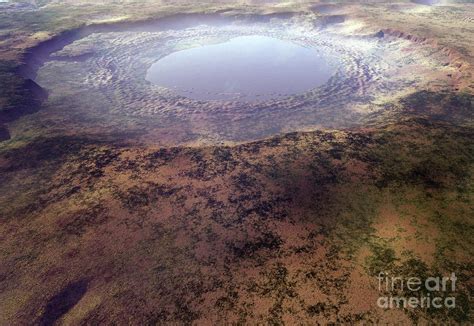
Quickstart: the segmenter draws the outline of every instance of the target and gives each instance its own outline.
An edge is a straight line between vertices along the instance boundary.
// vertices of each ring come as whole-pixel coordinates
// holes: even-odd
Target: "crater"
[[[56,42],[62,46],[48,52],[34,80],[49,91],[49,100],[43,111],[53,111],[56,119],[64,122],[65,128],[91,132],[106,128],[117,133],[141,131],[144,140],[160,145],[170,145],[252,141],[288,132],[329,128],[348,128],[364,126],[373,114],[387,110],[384,99],[405,95],[422,87],[429,87],[433,81],[440,86],[450,85],[446,77],[453,72],[453,67],[443,64],[446,60],[443,53],[435,51],[428,45],[418,44],[409,39],[388,35],[375,35],[371,29],[366,33],[352,34],[354,22],[343,15],[334,21],[324,16],[313,20],[306,17],[218,17],[184,17],[167,18],[167,23],[147,23],[121,28],[103,27],[74,34],[80,38],[64,42]],[[68,110],[64,110],[64,103],[68,103]]]

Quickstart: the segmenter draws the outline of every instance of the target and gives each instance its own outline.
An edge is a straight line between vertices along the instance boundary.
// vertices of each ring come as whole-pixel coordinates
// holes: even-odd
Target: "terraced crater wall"
[[[367,124],[367,119],[376,112],[388,109],[384,102],[407,94],[417,89],[437,86],[448,87],[455,68],[445,64],[445,58],[428,45],[421,45],[406,39],[376,34],[356,34],[347,32],[338,20],[327,25],[301,15],[281,15],[263,16],[235,16],[207,15],[175,16],[156,22],[91,27],[78,31],[38,48],[37,56],[32,55],[29,66],[37,68],[39,60],[43,64],[35,81],[50,91],[50,103],[68,99],[71,103],[84,96],[93,97],[95,102],[84,104],[96,108],[95,113],[119,123],[120,119],[132,119],[139,122],[149,133],[149,141],[177,144],[196,142],[216,143],[224,141],[237,142],[260,139],[280,133],[321,128],[350,128]],[[176,51],[206,44],[220,43],[235,37],[255,34],[282,39],[326,52],[338,59],[341,64],[326,84],[300,94],[293,94],[273,99],[250,102],[235,100],[200,101],[181,96],[171,90],[153,85],[145,80],[146,71],[157,59]],[[87,108],[82,108],[83,115],[87,119]]]

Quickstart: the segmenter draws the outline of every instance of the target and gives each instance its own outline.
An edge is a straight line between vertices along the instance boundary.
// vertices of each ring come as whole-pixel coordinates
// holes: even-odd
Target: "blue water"
[[[335,59],[322,56],[320,51],[302,46],[291,42],[269,37],[254,35],[234,38],[224,43],[202,46],[176,52],[162,58],[153,64],[147,72],[145,79],[156,85],[171,89],[180,95],[199,100],[233,100],[250,101],[271,99],[305,92],[325,83],[335,71]]]

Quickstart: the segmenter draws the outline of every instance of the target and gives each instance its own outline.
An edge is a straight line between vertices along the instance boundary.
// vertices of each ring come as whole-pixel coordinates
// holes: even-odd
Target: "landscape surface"
[[[280,1],[81,1],[53,0],[21,1],[0,1],[0,325],[171,325],[462,324],[473,324],[474,266],[474,3],[447,1],[354,2]],[[145,76],[154,63],[175,53],[217,45],[254,35],[281,40],[315,51],[334,65],[329,78],[315,88],[293,93],[253,94],[250,100],[241,95],[170,89],[150,82]],[[456,284],[443,289],[410,291],[406,287],[380,288],[380,273],[402,279],[457,276]],[[380,296],[455,298],[455,306],[380,307]]]

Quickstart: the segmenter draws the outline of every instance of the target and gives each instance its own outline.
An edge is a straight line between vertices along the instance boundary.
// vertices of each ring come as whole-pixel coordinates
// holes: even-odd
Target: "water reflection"
[[[335,60],[324,55],[316,49],[302,46],[291,42],[264,36],[253,35],[234,38],[224,43],[193,48],[173,53],[159,60],[151,66],[147,72],[146,79],[157,85],[172,89],[179,94],[196,100],[231,100],[238,99],[244,101],[265,100],[304,92],[323,84],[328,80],[335,70]]]

